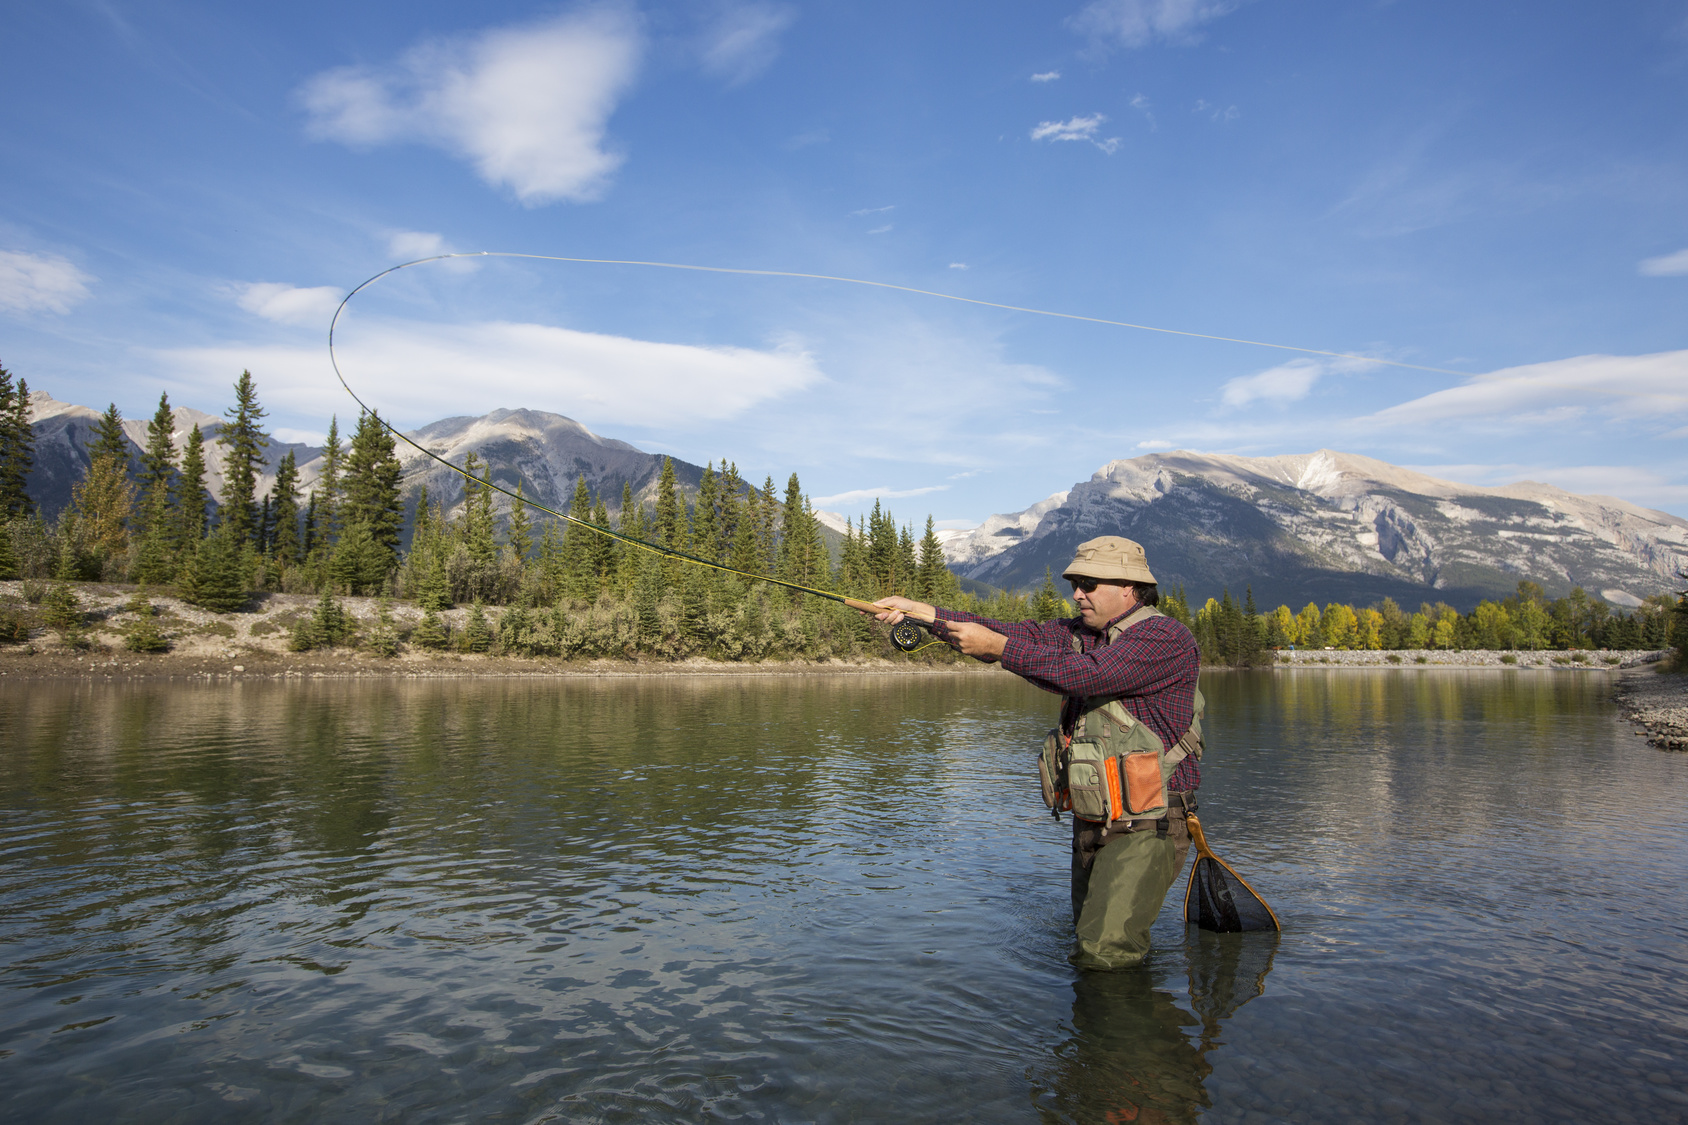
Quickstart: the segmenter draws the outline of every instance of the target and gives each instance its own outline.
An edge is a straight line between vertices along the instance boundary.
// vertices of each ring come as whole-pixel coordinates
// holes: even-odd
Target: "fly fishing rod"
[[[334,335],[341,313],[356,294],[381,278],[397,270],[444,258],[479,255],[447,254],[419,260],[392,267],[369,279],[350,292],[338,306],[330,324],[328,345],[331,364],[341,385],[360,407],[388,432],[420,453],[479,486],[487,488],[511,498],[513,502],[526,505],[599,535],[647,552],[829,600],[866,614],[878,614],[886,611],[866,601],[770,576],[743,570],[616,531],[541,504],[493,482],[489,465],[486,477],[477,477],[409,437],[383,418],[351,388],[339,366],[334,348]],[[936,616],[904,611],[904,619],[891,627],[891,640],[903,652],[913,652],[935,642],[925,641],[922,634],[930,631]]]

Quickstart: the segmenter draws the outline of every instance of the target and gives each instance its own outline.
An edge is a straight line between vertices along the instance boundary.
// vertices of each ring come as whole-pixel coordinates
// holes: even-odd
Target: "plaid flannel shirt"
[[[1046,621],[1004,622],[940,608],[936,611],[940,621],[977,622],[1008,638],[1000,661],[1003,667],[1045,690],[1065,696],[1069,702],[1063,708],[1063,726],[1070,726],[1077,713],[1075,700],[1097,695],[1120,695],[1122,704],[1139,720],[1154,730],[1168,749],[1189,729],[1194,717],[1194,693],[1199,673],[1199,652],[1192,633],[1175,619],[1162,615],[1143,621],[1121,634],[1113,643],[1075,618]],[[1189,792],[1200,785],[1200,764],[1193,756],[1180,763],[1168,781],[1169,789]],[[1073,651],[1074,636],[1080,640],[1080,651]]]

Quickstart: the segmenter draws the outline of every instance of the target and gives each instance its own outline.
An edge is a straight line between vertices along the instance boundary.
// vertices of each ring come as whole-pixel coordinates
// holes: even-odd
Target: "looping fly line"
[[[438,261],[461,258],[497,257],[596,265],[618,265],[749,276],[787,278],[841,283],[890,290],[1008,311],[1178,336],[1254,346],[1338,359],[1345,359],[1469,378],[1469,373],[1367,356],[1153,326],[1007,304],[876,281],[790,271],[763,270],[648,261],[598,259],[513,252],[482,251],[470,253],[445,253],[395,265],[374,275],[349,292],[336,309],[328,331],[329,359],[339,382],[356,403],[390,433],[435,462],[478,484],[557,518],[641,550],[835,601],[857,610],[876,611],[871,603],[780,579],[741,570],[614,531],[545,506],[492,482],[489,475],[479,479],[396,429],[351,388],[339,365],[335,349],[335,333],[341,316],[354,296],[397,271]],[[935,642],[919,644],[919,631],[905,627],[906,622],[892,629],[893,642],[903,651],[917,651]],[[921,626],[930,626],[932,621],[918,621]]]

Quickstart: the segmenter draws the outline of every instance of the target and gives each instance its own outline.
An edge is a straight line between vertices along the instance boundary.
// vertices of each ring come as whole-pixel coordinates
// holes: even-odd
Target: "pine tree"
[[[577,478],[568,514],[573,519],[564,525],[558,565],[559,594],[575,599],[587,598],[596,593],[595,556],[595,540],[601,537],[573,520],[590,521],[592,508],[589,490],[583,475]]]
[[[34,440],[27,380],[19,379],[13,389],[10,373],[0,366],[0,519],[27,517],[35,508],[26,491],[27,478],[33,463]]]
[[[249,572],[244,554],[245,542],[237,539],[237,533],[231,525],[224,524],[208,537],[199,541],[196,550],[184,567],[178,579],[180,596],[189,603],[220,613],[234,612],[246,604],[250,597]]]
[[[449,634],[442,625],[433,608],[427,607],[423,616],[411,633],[410,643],[419,648],[430,650],[443,650],[449,645]]]
[[[533,541],[528,507],[524,499],[523,482],[518,478],[515,491],[516,497],[513,503],[508,527],[507,546],[513,558],[525,566],[533,550]]]
[[[199,542],[205,538],[208,522],[208,509],[211,499],[205,488],[206,467],[203,448],[204,438],[196,423],[190,431],[184,451],[181,471],[179,476],[174,549],[180,567],[197,551]]]
[[[618,564],[620,544],[608,535],[594,535],[595,548],[594,571],[597,583],[592,592],[594,596],[601,591],[608,580],[615,572]],[[592,518],[595,525],[607,530],[611,526],[606,505],[600,495],[595,505]]]
[[[706,465],[701,476],[697,497],[693,508],[692,523],[694,550],[698,556],[713,562],[720,562],[723,556],[718,510],[718,483],[712,462]]]
[[[227,420],[216,442],[226,449],[223,467],[222,521],[229,526],[235,543],[244,543],[255,540],[258,528],[256,482],[263,467],[264,453],[270,436],[259,425],[266,412],[258,404],[255,386],[249,371],[244,371],[235,384],[236,404],[225,413]]]
[[[340,506],[343,495],[343,475],[345,451],[340,440],[336,414],[331,420],[322,455],[322,466],[314,493],[317,499],[314,549],[320,555],[325,555],[331,551],[341,529]]]
[[[929,514],[920,544],[915,586],[921,592],[916,596],[930,604],[939,605],[952,600],[954,580],[945,560],[941,542],[937,536],[933,517]],[[1062,603],[1059,593],[1055,592],[1055,605],[1048,618],[1039,618],[1046,620],[1060,615]],[[1053,593],[1054,587],[1046,569],[1046,581]]]
[[[771,475],[767,475],[761,492],[757,528],[761,559],[757,569],[760,574],[773,575],[778,562],[778,544],[777,540],[779,508]]]
[[[472,605],[471,611],[463,630],[463,646],[467,652],[484,653],[492,646],[493,630],[485,614],[483,604],[477,599]]]
[[[906,525],[898,532],[896,561],[892,589],[898,593],[905,593],[911,589],[918,580],[918,567],[915,542],[910,527]]]
[[[690,545],[689,528],[683,507],[679,499],[672,459],[664,456],[662,470],[659,478],[655,514],[655,538],[660,544],[673,550],[687,550]]]
[[[170,646],[159,627],[155,609],[144,592],[136,592],[127,604],[126,611],[133,617],[125,631],[125,647],[130,651],[140,653],[166,652]]]
[[[275,482],[270,494],[273,498],[272,516],[273,530],[271,536],[269,554],[283,570],[298,564],[302,560],[298,505],[298,473],[295,452],[289,449],[278,465]]]
[[[139,486],[141,491],[141,543],[135,578],[142,583],[159,583],[168,581],[174,573],[173,544],[175,524],[175,509],[172,486],[175,473],[175,451],[173,443],[173,416],[166,394],[161,394],[159,405],[148,426],[148,441],[140,460]]]
[[[400,491],[402,468],[395,454],[395,442],[390,432],[375,413],[361,414],[351,443],[345,467],[342,530],[358,523],[365,526],[372,541],[387,554],[386,569],[396,565],[403,523],[403,503]]]
[[[102,572],[111,567],[126,568],[130,524],[134,517],[134,487],[128,478],[128,440],[122,429],[122,418],[113,403],[101,418],[90,446],[91,464],[84,477],[73,486],[72,501],[81,535],[80,543],[90,553]]]
[[[317,493],[313,489],[309,495],[303,523],[303,530],[301,542],[301,561],[311,558],[318,544],[317,527]]]

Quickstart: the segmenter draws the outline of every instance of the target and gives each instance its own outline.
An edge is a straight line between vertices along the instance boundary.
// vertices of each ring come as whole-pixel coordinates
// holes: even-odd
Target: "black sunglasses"
[[[1081,591],[1087,594],[1093,593],[1104,580],[1083,576],[1068,579],[1075,591]]]

